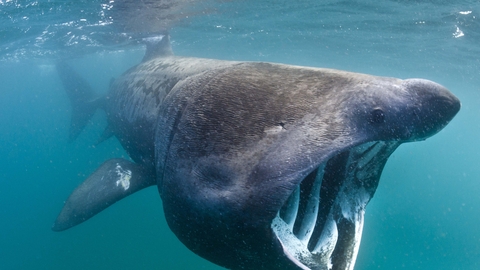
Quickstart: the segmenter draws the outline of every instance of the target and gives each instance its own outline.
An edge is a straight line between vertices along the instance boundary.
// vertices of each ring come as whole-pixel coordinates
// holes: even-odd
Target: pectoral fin
[[[155,178],[154,173],[140,165],[134,163],[123,159],[111,159],[104,163],[79,186],[75,189],[66,202],[61,212],[57,218],[52,228],[55,231],[62,231],[79,224],[100,212],[119,200],[144,188],[155,184]]]

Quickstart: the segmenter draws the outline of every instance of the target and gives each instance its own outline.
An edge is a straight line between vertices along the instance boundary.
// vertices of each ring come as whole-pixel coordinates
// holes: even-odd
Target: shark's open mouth
[[[389,156],[401,143],[397,141],[376,141],[362,144],[339,153],[320,165],[307,176],[295,189],[272,222],[272,229],[283,246],[286,255],[302,269],[353,269],[358,251],[362,233],[365,208],[372,197],[378,185],[380,175]]]

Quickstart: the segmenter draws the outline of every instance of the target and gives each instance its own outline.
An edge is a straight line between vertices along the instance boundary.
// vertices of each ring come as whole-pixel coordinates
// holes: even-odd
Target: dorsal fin
[[[160,35],[162,36],[157,36],[145,38],[142,39],[143,41],[146,45],[146,52],[144,57],[141,62],[144,62],[150,60],[157,57],[168,56],[173,55],[173,52],[171,47],[169,35]]]

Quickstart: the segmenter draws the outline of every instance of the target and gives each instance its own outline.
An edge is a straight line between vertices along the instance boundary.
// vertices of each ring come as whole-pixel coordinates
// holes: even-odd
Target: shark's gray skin
[[[115,202],[147,186],[156,185],[162,198],[165,215],[170,228],[189,249],[214,263],[230,269],[353,269],[361,238],[365,207],[375,193],[382,170],[389,156],[401,143],[426,139],[441,130],[453,118],[460,108],[460,101],[445,88],[433,82],[420,79],[401,80],[335,70],[256,62],[236,62],[172,56],[167,37],[150,44],[143,62],[129,70],[113,82],[106,97],[94,100],[87,84],[66,64],[59,63],[58,69],[74,106],[71,139],[77,136],[96,107],[103,107],[108,117],[108,125],[102,139],[115,135],[133,160],[115,159],[106,162],[72,193],[52,228],[56,231],[65,230],[86,220]]]

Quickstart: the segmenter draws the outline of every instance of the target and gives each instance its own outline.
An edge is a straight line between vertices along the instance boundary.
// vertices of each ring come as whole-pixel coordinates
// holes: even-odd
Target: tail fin
[[[63,61],[56,63],[57,71],[64,87],[71,102],[72,110],[71,124],[69,134],[69,141],[72,141],[76,139],[94,114],[97,108],[102,107],[104,102],[103,98],[96,98],[94,92],[86,80],[79,75],[67,64]]]

